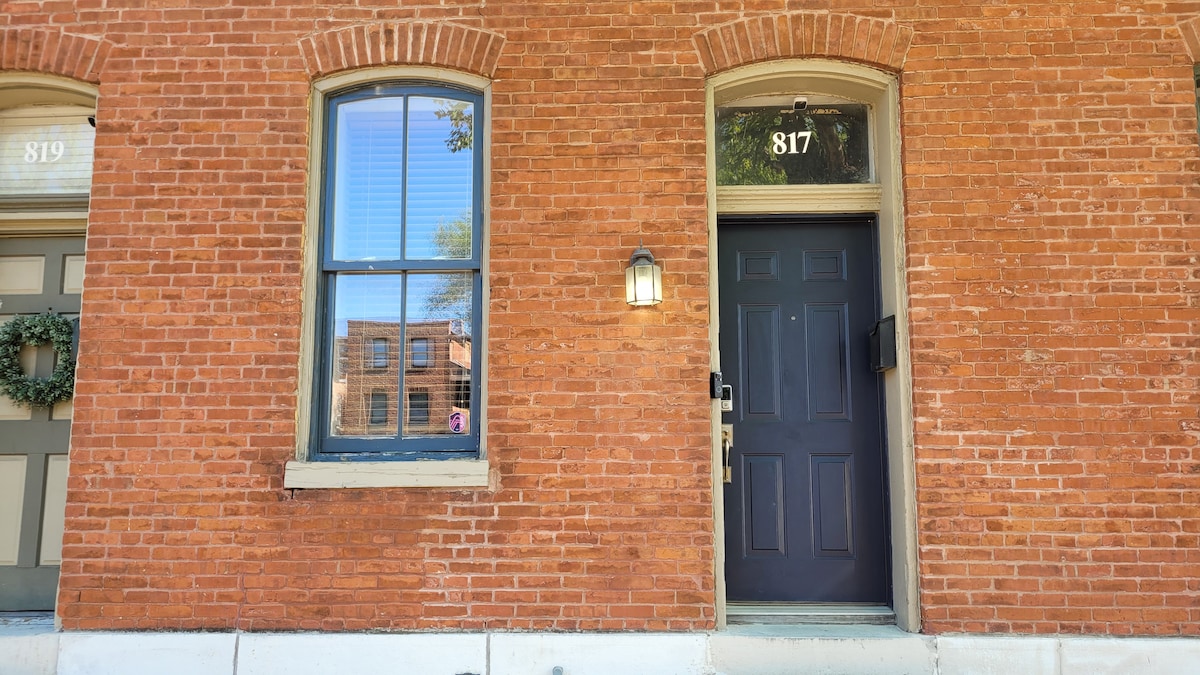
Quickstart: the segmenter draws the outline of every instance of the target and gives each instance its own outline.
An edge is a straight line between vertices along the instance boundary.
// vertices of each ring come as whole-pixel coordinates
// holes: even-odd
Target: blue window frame
[[[309,457],[318,460],[364,460],[473,457],[479,453],[480,345],[482,228],[481,221],[482,155],[479,132],[484,108],[480,92],[425,82],[389,82],[339,92],[326,101],[320,236],[320,322],[314,448]],[[405,368],[404,357],[390,358],[389,345],[424,344],[422,355],[412,352],[412,369]],[[415,399],[425,402],[413,425],[413,412],[396,409]]]

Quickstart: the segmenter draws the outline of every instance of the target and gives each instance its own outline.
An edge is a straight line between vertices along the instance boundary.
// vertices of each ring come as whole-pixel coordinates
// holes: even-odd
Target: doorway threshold
[[[810,624],[835,625],[895,625],[895,613],[890,607],[882,605],[822,603],[728,603],[726,609],[727,623],[733,625],[805,625]]]

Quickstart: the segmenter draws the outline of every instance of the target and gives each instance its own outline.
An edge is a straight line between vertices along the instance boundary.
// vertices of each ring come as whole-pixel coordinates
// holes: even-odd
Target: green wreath
[[[69,399],[73,394],[75,364],[71,357],[74,329],[71,321],[58,315],[44,314],[40,315],[19,315],[0,327],[0,391],[16,403],[32,407],[37,406],[50,407],[59,402]],[[20,352],[24,345],[36,347],[47,343],[51,344],[56,355],[55,367],[49,379],[26,376],[20,362]]]

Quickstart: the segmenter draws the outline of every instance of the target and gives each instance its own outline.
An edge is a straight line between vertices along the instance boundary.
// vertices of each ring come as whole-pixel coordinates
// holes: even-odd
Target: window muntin
[[[760,96],[737,101],[718,107],[716,113],[717,185],[869,184],[873,180],[870,161],[870,106],[825,96]],[[804,98],[803,109],[796,105],[797,98]]]
[[[475,130],[482,99],[479,94],[450,87],[402,83],[356,89],[328,100],[320,262],[322,311],[319,433],[311,459],[370,459],[477,456],[480,426],[470,411],[479,408],[479,375],[470,365],[478,360],[478,342],[473,335],[481,309],[481,251],[480,196],[482,161]],[[409,353],[392,356],[390,345],[409,345]],[[386,418],[378,408],[386,397]],[[418,406],[413,424],[413,394]]]

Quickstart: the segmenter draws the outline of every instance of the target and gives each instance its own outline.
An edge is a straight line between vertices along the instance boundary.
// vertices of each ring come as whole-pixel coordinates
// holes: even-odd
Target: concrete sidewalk
[[[790,675],[811,673],[858,675],[1122,675],[1148,673],[1155,675],[1193,675],[1200,672],[1200,638],[1099,638],[1068,636],[929,636],[906,633],[892,626],[737,626],[721,632],[688,634],[450,633],[367,634],[267,633],[58,633],[50,616],[0,620],[0,675],[274,675],[285,672],[291,675],[554,675],[560,668],[562,675]]]

